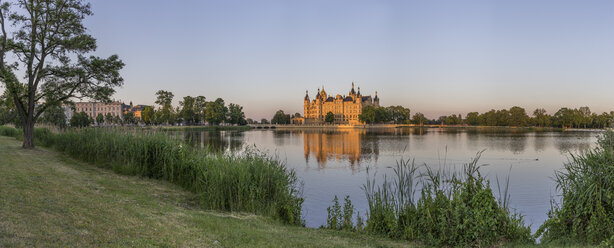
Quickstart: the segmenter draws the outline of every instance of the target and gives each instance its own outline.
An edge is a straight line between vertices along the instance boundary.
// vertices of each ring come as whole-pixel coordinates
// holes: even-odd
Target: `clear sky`
[[[378,91],[382,105],[402,105],[433,118],[443,115],[504,108],[518,105],[530,112],[537,107],[544,107],[551,115],[560,107],[589,106],[595,112],[614,110],[614,1],[518,1],[329,1],[240,1],[224,0],[216,1],[192,0],[172,1],[150,0],[92,0],[94,15],[87,19],[86,25],[98,41],[98,56],[117,54],[127,63],[123,73],[125,84],[114,97],[137,104],[153,104],[156,90],[163,89],[172,91],[176,98],[175,104],[185,95],[204,95],[210,101],[218,97],[243,106],[247,116],[255,119],[270,118],[278,108],[290,113],[303,112],[303,98],[307,89],[313,97],[322,84],[329,94],[347,94],[353,80],[365,95]]]

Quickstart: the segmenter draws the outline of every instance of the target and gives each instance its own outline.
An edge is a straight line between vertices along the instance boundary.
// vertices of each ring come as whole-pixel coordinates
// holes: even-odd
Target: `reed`
[[[610,130],[599,136],[597,148],[584,153],[571,155],[569,162],[565,164],[563,169],[555,172],[555,179],[557,190],[562,194],[560,203],[553,201],[551,209],[548,214],[549,218],[545,222],[538,230],[536,236],[542,236],[541,242],[559,245],[568,244],[594,245],[601,244],[606,247],[611,247],[614,241],[614,132]]]
[[[1,136],[5,136],[16,137],[18,133],[18,129],[12,127],[1,125],[0,128],[0,134]]]
[[[502,199],[497,200],[493,194],[488,180],[480,175],[478,161],[481,153],[478,153],[475,159],[463,166],[463,170],[459,172],[443,169],[435,170],[425,164],[423,174],[412,160],[399,160],[394,171],[395,176],[390,179],[385,176],[381,185],[377,184],[374,177],[362,185],[368,201],[369,209],[366,225],[367,231],[398,239],[417,241],[433,246],[491,246],[503,243],[516,243],[529,244],[534,243],[530,228],[525,225],[521,216],[511,211],[507,206],[508,199],[507,186]],[[420,196],[416,199],[417,187],[421,187]]]
[[[245,212],[276,217],[287,223],[302,225],[301,206],[303,201],[296,175],[277,159],[253,149],[246,149],[239,153],[224,153],[198,149],[160,133],[134,131],[129,132],[121,129],[86,128],[84,129],[74,129],[56,134],[44,129],[37,129],[35,133],[36,144],[51,147],[82,161],[89,162],[122,174],[165,180],[178,185],[196,194],[201,206],[206,209]],[[1,128],[0,132],[18,136],[18,131]]]

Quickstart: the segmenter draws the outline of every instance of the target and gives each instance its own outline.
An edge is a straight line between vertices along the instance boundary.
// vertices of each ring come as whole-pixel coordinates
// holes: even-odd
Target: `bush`
[[[562,198],[559,206],[554,201],[545,223],[538,229],[536,236],[542,236],[542,243],[556,243],[560,244],[573,243],[597,245],[602,242],[611,243],[614,235],[614,158],[613,154],[614,146],[614,132],[608,131],[598,138],[598,145],[594,150],[578,155],[571,155],[570,161],[566,163],[561,171],[555,172],[555,181]]]
[[[435,171],[425,165],[426,173],[422,175],[418,175],[418,168],[411,160],[400,160],[394,170],[396,176],[391,182],[385,177],[382,185],[376,188],[375,179],[367,181],[363,188],[366,194],[369,205],[369,212],[366,229],[370,232],[384,235],[393,238],[417,241],[434,246],[493,246],[502,242],[525,243],[534,243],[531,233],[530,228],[525,226],[521,216],[510,211],[503,201],[495,199],[488,181],[481,176],[477,163],[480,154],[470,163],[465,165],[461,173],[449,173],[442,170]],[[419,201],[414,201],[415,189],[418,182],[423,183]]]

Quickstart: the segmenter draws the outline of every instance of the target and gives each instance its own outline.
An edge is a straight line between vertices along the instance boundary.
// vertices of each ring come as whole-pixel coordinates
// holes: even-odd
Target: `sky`
[[[184,96],[204,95],[209,101],[221,97],[228,103],[243,105],[247,118],[270,118],[280,108],[287,113],[303,112],[303,99],[307,89],[311,98],[323,85],[328,94],[348,94],[353,81],[364,95],[378,93],[381,105],[402,105],[431,118],[446,115],[521,106],[531,113],[536,107],[545,108],[551,115],[561,107],[589,106],[593,112],[614,111],[614,1],[521,1],[340,1],[232,1],[91,0],[94,16],[86,18],[86,26],[98,42],[97,56],[119,55],[126,65],[122,72],[126,84],[114,94],[116,99],[137,104],[153,104],[156,91],[162,89],[174,92],[176,105]]]

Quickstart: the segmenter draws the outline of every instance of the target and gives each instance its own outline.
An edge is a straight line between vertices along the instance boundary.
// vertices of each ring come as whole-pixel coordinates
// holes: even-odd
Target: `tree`
[[[229,123],[239,125],[244,125],[248,123],[245,119],[245,115],[243,111],[242,112],[243,107],[239,105],[231,103],[228,108],[228,119]]]
[[[125,64],[115,55],[105,58],[85,55],[96,50],[96,40],[87,33],[83,21],[85,17],[92,14],[89,4],[79,0],[16,0],[14,5],[4,1],[0,6],[0,79],[12,97],[24,131],[23,148],[29,149],[34,147],[34,125],[39,118],[48,108],[70,102],[74,98],[90,98],[96,100],[108,100],[114,92],[114,88],[123,85],[123,80],[119,73]],[[17,31],[12,33],[7,32],[7,22]],[[14,75],[16,71],[23,71],[23,77]],[[21,82],[19,78],[23,78],[26,82]],[[22,86],[26,91],[21,91]]]
[[[137,119],[135,117],[133,112],[128,112],[124,115],[124,119],[123,123],[131,125],[131,124],[135,124],[137,123]]]
[[[249,118],[246,119],[247,124],[255,124],[255,121],[253,119]]]
[[[450,125],[457,125],[461,123],[459,116],[458,116],[455,114],[445,117],[445,124]]]
[[[369,124],[375,123],[376,119],[375,116],[376,108],[372,106],[367,106],[362,109],[362,113],[360,114],[359,115],[359,120],[364,123]]]
[[[585,106],[586,107],[580,107],[578,111],[579,111],[581,120],[581,124],[582,124],[584,128],[591,125],[593,121],[593,116],[591,115],[591,111],[589,107]]]
[[[466,124],[475,126],[480,124],[480,120],[479,113],[477,112],[471,112],[467,114],[466,117],[465,122],[466,120]]]
[[[541,127],[550,126],[551,124],[551,117],[547,114],[546,110],[542,108],[537,108],[539,109],[535,109],[533,113],[534,119],[534,125]]]
[[[90,118],[85,112],[81,112],[79,113],[74,113],[71,119],[70,120],[70,125],[73,127],[78,127],[80,128],[89,126],[91,122],[90,123]]]
[[[566,127],[572,127],[574,120],[573,114],[573,110],[564,107],[560,109],[556,112],[552,118],[553,120],[553,124],[559,127],[565,128]]]
[[[414,115],[412,119],[413,124],[419,125],[423,126],[422,125],[428,122],[427,118],[421,113],[419,112],[415,114]]]
[[[508,125],[513,126],[524,126],[528,123],[529,119],[529,117],[526,113],[525,109],[517,106],[515,106],[509,109],[509,118]]]
[[[105,124],[110,125],[111,125],[113,121],[113,117],[111,113],[107,113],[105,117]]]
[[[330,111],[326,114],[325,119],[325,121],[328,123],[333,123],[335,120],[335,115],[331,112]]]
[[[194,109],[195,98],[194,98],[190,96],[185,96],[182,101],[179,102],[179,103],[181,107],[180,114],[179,114],[182,118],[184,122],[185,122],[189,125],[193,125],[196,121],[197,117],[196,118],[196,113]]]
[[[391,106],[386,108],[389,111],[391,120],[395,122],[393,123],[400,124],[404,124],[409,123],[410,117],[411,119],[410,113],[410,109],[400,106]]]
[[[290,119],[291,119],[289,114],[285,114],[283,110],[278,110],[275,114],[273,118],[271,120],[271,124],[290,124]]]
[[[21,121],[18,113],[17,112],[13,98],[8,90],[5,90],[3,95],[0,96],[0,125],[9,124],[13,124],[18,127],[21,126]]]
[[[491,109],[491,110],[482,114],[480,118],[481,124],[481,125],[490,126],[497,126],[498,122],[497,121],[497,111],[496,111],[493,109]]]
[[[392,121],[392,115],[390,111],[389,111],[385,108],[381,107],[377,107],[375,110],[375,122],[378,123],[384,123]]]
[[[149,125],[153,123],[154,113],[155,112],[153,108],[151,106],[148,106],[144,107],[141,113],[141,117],[143,121],[146,125]]]
[[[206,98],[203,96],[197,96],[194,101],[194,110],[195,116],[194,120],[196,123],[200,123],[201,121],[205,120],[206,102]]]
[[[226,116],[228,111],[228,109],[225,105],[224,101],[222,98],[218,98],[213,102],[208,102],[206,106],[206,110],[205,117],[206,121],[210,123],[212,125],[218,125],[226,120]]]
[[[174,95],[171,91],[160,90],[156,92],[156,99],[155,103],[159,105],[160,105],[159,111],[161,112],[161,122],[166,123],[166,126],[167,125],[174,122],[173,109],[171,104],[174,97]]]
[[[269,122],[266,118],[262,118],[260,122],[260,124],[269,124]]]
[[[58,127],[62,129],[66,128],[67,126],[66,120],[66,116],[62,107],[58,105],[54,106],[52,106],[47,109],[42,115],[40,119],[40,122]]]
[[[97,124],[100,125],[104,122],[104,115],[103,117],[102,113],[100,113],[96,116],[96,120],[95,118]]]

